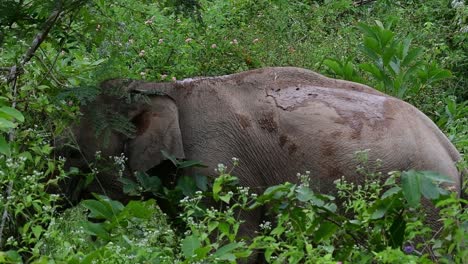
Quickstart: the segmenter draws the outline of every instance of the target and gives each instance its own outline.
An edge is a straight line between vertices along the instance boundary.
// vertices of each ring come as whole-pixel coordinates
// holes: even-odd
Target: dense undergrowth
[[[79,116],[79,106],[87,103],[98,94],[97,83],[110,78],[123,77],[159,81],[171,81],[187,77],[228,74],[266,66],[295,66],[311,69],[330,76],[364,83],[412,103],[433,119],[463,155],[468,152],[468,8],[464,1],[415,0],[401,1],[352,1],[267,0],[135,1],[115,0],[25,1],[7,0],[0,3],[0,263],[32,262],[37,263],[204,263],[235,262],[261,251],[271,263],[433,263],[466,263],[468,259],[465,241],[467,220],[466,201],[446,193],[433,182],[444,182],[443,176],[425,172],[396,172],[384,183],[378,180],[383,176],[373,171],[364,171],[366,154],[357,153],[364,165],[360,169],[367,180],[364,186],[356,186],[344,180],[336,181],[337,197],[315,193],[309,186],[307,173],[300,175],[300,184],[287,183],[269,188],[264,194],[256,194],[236,184],[235,172],[219,166],[220,176],[210,183],[181,185],[170,191],[172,200],[182,213],[174,220],[168,220],[152,199],[144,201],[137,198],[142,189],[149,193],[159,184],[149,175],[141,174],[138,182],[127,182],[126,191],[136,195],[136,201],[125,204],[99,196],[64,211],[61,207],[67,199],[53,194],[59,180],[65,177],[81,177],[84,172],[64,168],[64,160],[53,153],[54,142]],[[253,240],[244,240],[238,232],[240,227],[237,210],[247,210],[269,203],[271,221],[264,222]],[[435,233],[423,224],[424,216],[419,202],[421,197],[432,199],[440,211],[441,229]],[[220,208],[206,208],[201,201],[209,196],[220,203]],[[461,169],[468,168],[466,158],[459,163]],[[86,178],[92,181],[95,172],[91,171]],[[233,168],[241,165],[234,159]],[[466,178],[462,192],[466,193]]]

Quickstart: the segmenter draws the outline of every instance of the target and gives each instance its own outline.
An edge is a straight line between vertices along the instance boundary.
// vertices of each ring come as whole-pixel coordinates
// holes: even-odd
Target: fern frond
[[[98,87],[94,86],[80,86],[82,87],[77,87],[65,89],[55,96],[55,100],[58,101],[74,99],[79,101],[80,105],[85,105],[95,100],[96,97],[100,94],[100,90]]]

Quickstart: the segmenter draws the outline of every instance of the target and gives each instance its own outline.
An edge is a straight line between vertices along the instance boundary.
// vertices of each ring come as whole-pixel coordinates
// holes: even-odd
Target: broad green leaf
[[[10,146],[8,142],[6,141],[4,137],[0,135],[0,154],[7,155],[5,156],[10,156],[11,152],[10,150]]]
[[[395,207],[401,206],[401,203],[398,197],[390,197],[388,198],[379,200],[369,209],[369,213],[371,213],[371,219],[379,219],[383,217],[387,214],[388,211],[393,211]]]
[[[344,74],[340,63],[337,61],[333,59],[325,59],[323,62],[323,64],[330,68],[337,76],[344,76]]]
[[[245,245],[245,243],[241,242],[233,242],[219,248],[214,254],[214,256],[219,258],[223,260],[223,256]]]
[[[219,193],[221,192],[222,188],[222,179],[219,177],[215,179],[212,190],[213,190],[213,198],[215,201],[219,201]]]
[[[195,250],[195,253],[199,259],[205,259],[210,251],[211,251],[212,247],[211,245],[207,245],[209,246],[201,247]]]
[[[381,50],[379,46],[379,42],[375,39],[370,37],[364,37],[363,43],[365,48],[369,49],[369,53],[374,55],[371,55],[371,59],[375,57],[375,54],[381,54]]]
[[[373,39],[377,39],[378,37],[378,35],[376,33],[377,29],[375,29],[368,25],[364,23],[360,22],[358,25],[358,27],[365,35],[375,38]]]
[[[320,227],[315,231],[314,236],[314,242],[318,243],[319,242],[325,240],[326,240],[332,236],[335,232],[337,230],[338,226],[328,221],[323,221],[320,223]]]
[[[38,225],[34,226],[31,229],[31,230],[36,238],[40,238],[41,235],[44,230],[43,230],[42,226]]]
[[[119,180],[122,184],[123,182],[123,190],[125,194],[132,195],[132,196],[139,195],[138,186],[138,184],[131,180],[127,178],[120,178]]]
[[[167,159],[171,161],[176,167],[180,164],[179,163],[176,158],[175,156],[171,155],[165,151],[163,150],[161,150],[162,155]]]
[[[195,250],[196,250],[201,247],[201,243],[198,238],[194,235],[193,235],[186,237],[182,242],[182,251],[185,257],[189,259],[191,259],[195,254]]]
[[[442,80],[452,77],[452,75],[450,71],[442,69],[440,69],[433,75],[429,77],[430,83],[433,83]]]
[[[436,181],[441,183],[445,182],[446,183],[454,183],[453,179],[452,179],[448,176],[436,172],[430,171],[421,171],[422,176],[431,180]]]
[[[348,80],[353,81],[355,78],[354,73],[354,64],[349,61],[345,63],[344,70],[344,76],[345,80]]]
[[[86,221],[85,221],[81,223],[81,224],[85,233],[96,236],[107,241],[111,238],[110,237],[108,231],[104,228],[104,224],[102,223],[94,223]]]
[[[410,206],[415,208],[419,206],[421,197],[420,182],[420,174],[413,170],[409,170],[411,171],[406,171],[402,173],[401,177],[401,181],[403,192],[404,195],[407,201]]]
[[[377,80],[381,80],[382,79],[382,75],[380,71],[374,64],[370,63],[364,63],[359,65],[360,68],[365,71],[368,72],[373,75],[373,77],[377,79]]]
[[[82,205],[90,211],[89,217],[99,219],[107,219],[109,220],[113,218],[114,214],[109,206],[102,202],[97,200],[85,200],[81,202]]]
[[[393,187],[386,191],[381,197],[381,199],[385,199],[386,198],[394,195],[398,193],[402,190],[400,187],[396,186],[394,187]]]
[[[300,186],[300,187],[296,189],[296,196],[298,200],[302,202],[306,202],[312,199],[314,195],[313,191],[309,190],[311,189],[305,186]]]
[[[4,118],[0,117],[0,130],[5,130],[13,128],[17,127],[16,126],[16,124]]]
[[[420,184],[421,192],[425,198],[432,200],[439,198],[439,189],[437,185],[432,182],[432,180],[426,177],[420,177]]]
[[[195,174],[194,176],[196,184],[199,190],[204,191],[206,191],[208,188],[208,180],[207,176],[199,174]]]
[[[123,211],[124,212],[128,212],[131,217],[135,217],[143,219],[150,219],[153,215],[153,210],[151,210],[154,206],[156,201],[152,200],[147,200],[149,201],[130,201],[125,207]]]
[[[201,162],[202,161],[192,160],[187,160],[189,161],[185,161],[179,162],[178,167],[179,169],[191,167],[201,167],[205,168],[208,167]]]
[[[185,196],[193,196],[196,191],[197,191],[197,187],[194,179],[192,178],[194,177],[186,176],[181,176],[177,181],[177,186],[182,192]]]
[[[161,187],[162,185],[161,180],[156,176],[149,176],[147,173],[143,172],[137,172],[136,177],[139,182],[145,191],[149,191],[154,193],[152,194],[156,194]]]
[[[386,29],[382,29],[384,30],[381,30],[379,36],[380,36],[381,46],[383,48],[393,39],[394,35],[394,33],[390,30]]]
[[[402,63],[401,61],[401,66],[404,67],[408,66],[410,64],[415,60],[422,54],[423,50],[422,48],[413,48],[415,49],[411,49],[405,57],[404,56]]]
[[[16,109],[11,107],[5,106],[1,107],[0,108],[0,112],[6,113],[6,114],[19,121],[20,122],[24,122],[24,117],[22,113]]]
[[[375,20],[376,25],[381,29],[385,29],[385,28],[382,22],[378,20]]]

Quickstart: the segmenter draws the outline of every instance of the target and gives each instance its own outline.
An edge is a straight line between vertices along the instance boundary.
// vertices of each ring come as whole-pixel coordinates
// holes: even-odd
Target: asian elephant
[[[226,76],[188,79],[172,82],[160,83],[126,80],[112,80],[102,83],[102,89],[109,91],[123,86],[128,93],[151,94],[147,103],[141,101],[130,103],[111,95],[100,95],[93,105],[108,105],[108,112],[123,115],[133,122],[136,128],[136,137],[130,138],[118,133],[110,133],[109,144],[103,144],[103,138],[95,138],[89,107],[85,108],[81,122],[74,130],[77,143],[81,146],[82,153],[88,161],[93,159],[96,151],[100,149],[103,156],[118,156],[123,152],[127,158],[127,171],[147,171],[161,164],[164,158],[161,153],[161,149],[179,158],[201,161],[209,167],[196,169],[206,175],[214,175],[214,169],[218,163],[228,163],[233,157],[240,158],[240,166],[234,171],[241,184],[259,192],[270,186],[286,182],[297,182],[296,172],[310,171],[311,187],[325,193],[334,190],[333,181],[344,175],[350,180],[359,182],[360,178],[356,171],[355,151],[368,149],[371,160],[382,159],[381,171],[385,173],[394,170],[431,170],[450,176],[455,183],[453,187],[460,191],[460,176],[455,165],[460,155],[448,139],[429,118],[410,104],[382,93],[362,84],[328,78],[309,70],[290,67],[278,67],[254,70]],[[105,188],[108,195],[118,199],[122,198],[122,187],[114,175],[100,175],[100,184]],[[255,229],[261,221],[262,215],[251,215],[247,221],[247,228]],[[92,184],[90,190],[99,191],[96,185]],[[78,164],[71,158],[71,164]]]

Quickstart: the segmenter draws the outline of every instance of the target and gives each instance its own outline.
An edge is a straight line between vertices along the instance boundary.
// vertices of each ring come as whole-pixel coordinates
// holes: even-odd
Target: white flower
[[[212,44],[211,47],[213,49],[217,48],[217,45],[216,44]]]

